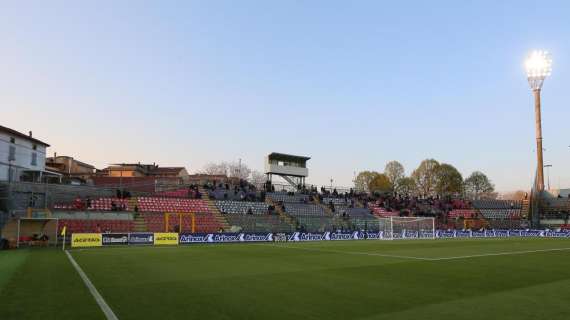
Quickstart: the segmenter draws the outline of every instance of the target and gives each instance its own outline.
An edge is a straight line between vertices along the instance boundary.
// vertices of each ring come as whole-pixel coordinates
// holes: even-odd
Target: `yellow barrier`
[[[72,238],[71,243],[72,247],[98,247],[102,246],[102,234],[98,233],[74,233],[73,235],[72,233]]]
[[[154,233],[154,245],[178,245],[179,238],[179,234],[177,233]]]

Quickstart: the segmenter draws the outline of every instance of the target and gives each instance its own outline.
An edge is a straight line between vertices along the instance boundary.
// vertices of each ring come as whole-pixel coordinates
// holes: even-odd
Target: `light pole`
[[[541,116],[541,100],[540,95],[543,83],[546,77],[551,74],[552,66],[552,60],[551,55],[546,51],[540,50],[532,51],[525,62],[526,71],[529,84],[533,92],[535,104],[535,124],[537,149],[537,164],[536,189],[540,192],[544,190],[544,169],[542,141]]]
[[[549,164],[543,166],[547,169],[547,187],[549,191],[550,189],[550,168],[553,166]]]

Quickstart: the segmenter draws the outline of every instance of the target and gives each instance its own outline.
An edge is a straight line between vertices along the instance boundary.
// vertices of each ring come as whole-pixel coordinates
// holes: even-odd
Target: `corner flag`
[[[61,236],[65,236],[66,234],[66,226],[64,226],[61,232]]]

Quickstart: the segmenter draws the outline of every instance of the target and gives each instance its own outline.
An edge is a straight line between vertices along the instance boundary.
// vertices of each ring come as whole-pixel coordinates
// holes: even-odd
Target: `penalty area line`
[[[102,311],[105,315],[106,319],[111,320],[118,320],[117,316],[116,316],[112,310],[100,294],[87,276],[68,251],[65,252],[71,263],[87,287],[97,303]]]

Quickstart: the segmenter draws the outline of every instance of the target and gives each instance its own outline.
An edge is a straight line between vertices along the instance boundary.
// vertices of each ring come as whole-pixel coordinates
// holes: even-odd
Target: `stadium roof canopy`
[[[274,152],[268,155],[269,160],[275,160],[291,162],[303,162],[311,159],[310,157],[304,156],[299,156],[281,153],[278,153]]]

